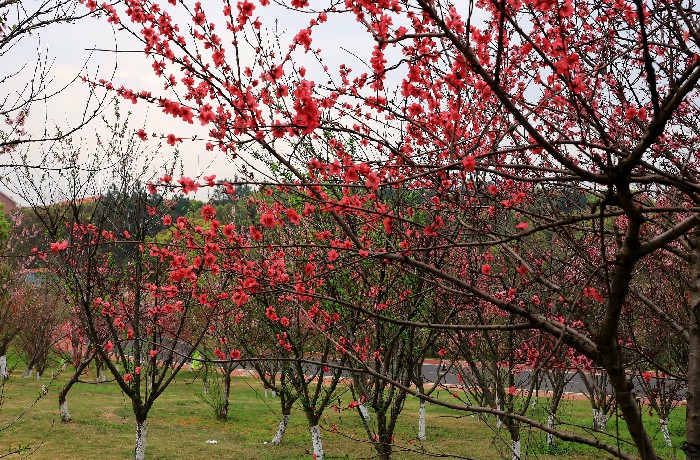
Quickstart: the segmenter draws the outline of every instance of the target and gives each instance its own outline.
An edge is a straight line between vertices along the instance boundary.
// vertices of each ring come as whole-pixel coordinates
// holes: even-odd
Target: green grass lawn
[[[266,445],[275,433],[279,419],[279,403],[275,397],[265,398],[260,384],[255,379],[241,378],[234,380],[229,421],[220,423],[214,419],[211,409],[195,395],[202,390],[201,381],[191,382],[192,374],[185,372],[157,401],[149,416],[147,459],[310,459],[311,444],[304,414],[298,409],[294,410],[283,444],[279,446]],[[4,400],[0,411],[1,435],[0,456],[21,446],[22,452],[9,458],[54,459],[125,459],[133,456],[134,426],[130,402],[114,383],[78,384],[71,390],[68,399],[73,422],[62,423],[58,415],[57,393],[68,375],[60,376],[54,383],[48,377],[40,381],[20,378],[16,370],[4,389]],[[499,433],[474,416],[429,405],[427,412],[428,441],[420,443],[416,440],[418,404],[416,399],[408,399],[397,428],[395,459],[427,458],[420,451],[441,455],[448,454],[481,459],[503,458],[505,443],[498,438],[509,439],[506,432]],[[370,458],[375,454],[372,446],[368,444],[357,412],[348,410],[337,413],[330,409],[322,421],[324,447],[328,458],[343,459]],[[609,454],[586,447],[559,442],[554,448],[547,448],[543,434],[524,427],[522,434],[523,457],[547,460],[565,455],[571,458],[611,458]],[[564,401],[559,415],[571,423],[591,427],[591,411],[587,401]],[[648,427],[661,454],[667,458],[684,457],[680,449],[664,447],[657,418],[647,417]],[[678,407],[668,425],[675,445],[679,445],[684,435],[684,408]],[[625,433],[624,421],[613,418],[608,425],[608,434]],[[532,411],[536,418],[546,420],[545,407],[541,403]],[[48,393],[27,410],[40,392],[43,384],[49,386]],[[439,397],[454,399],[448,392],[443,391]],[[328,431],[334,425],[338,425],[338,432]],[[207,444],[206,440],[217,440],[218,444]],[[346,394],[343,402],[349,401],[350,395]],[[583,428],[571,428],[582,433]],[[615,443],[611,436],[606,442]]]

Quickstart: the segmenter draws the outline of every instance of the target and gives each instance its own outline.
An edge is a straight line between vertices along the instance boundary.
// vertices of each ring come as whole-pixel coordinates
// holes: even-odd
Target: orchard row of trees
[[[497,431],[505,429],[511,439],[506,449],[514,459],[528,454],[520,449],[521,425],[531,423],[549,433],[547,444],[554,444],[554,435],[590,444],[577,430],[569,434],[559,431],[559,408],[566,386],[576,373],[586,385],[594,416],[594,428],[604,439],[608,417],[616,411],[606,375],[592,362],[569,348],[558,349],[496,311],[476,310],[459,304],[450,291],[431,292],[430,285],[414,273],[400,272],[382,260],[366,259],[357,270],[338,265],[339,251],[325,253],[323,259],[294,250],[289,263],[275,266],[269,244],[282,247],[286,238],[298,238],[300,231],[309,231],[319,242],[330,237],[322,220],[304,229],[297,199],[265,187],[255,193],[243,188],[212,206],[176,195],[174,200],[143,191],[125,169],[116,175],[133,181],[132,185],[112,183],[105,195],[91,200],[80,199],[30,210],[15,232],[26,234],[41,222],[55,222],[49,233],[51,257],[34,249],[37,261],[46,262],[66,283],[40,289],[80,301],[62,326],[34,332],[48,344],[60,342],[60,351],[69,351],[72,376],[59,393],[60,416],[70,422],[67,395],[89,366],[108,368],[122,390],[129,387],[143,449],[146,421],[151,405],[184,366],[203,369],[206,394],[202,395],[222,421],[228,417],[231,374],[240,364],[255,370],[265,387],[278,394],[282,418],[272,443],[280,444],[295,402],[307,417],[317,459],[323,457],[320,427],[325,410],[356,410],[380,458],[390,458],[395,447],[394,432],[406,398],[422,398],[417,427],[419,441],[426,440],[425,401],[431,401],[477,414]],[[646,361],[629,367],[651,412],[659,417],[659,430],[668,444],[671,440],[665,422],[680,400],[684,382],[658,373]],[[262,274],[239,268],[243,289],[222,287],[213,275],[237,269],[242,244],[232,232],[237,227],[248,228],[253,236],[245,259],[299,281],[292,292],[288,287],[261,286]],[[255,215],[252,210],[266,211],[270,206],[286,206],[284,226],[264,224],[268,214]],[[683,358],[671,352],[656,357],[670,369],[683,368]],[[426,377],[423,366],[427,358],[438,358],[440,365],[435,376]],[[226,257],[196,250],[219,244],[231,248]],[[354,402],[339,408],[337,401],[349,388]],[[436,399],[434,391],[447,388],[453,400]],[[458,376],[458,387],[441,385],[446,376]],[[601,302],[598,292],[587,292],[591,306]],[[33,303],[27,309],[36,316],[47,308]],[[237,224],[222,226],[220,220],[229,215]],[[548,399],[539,404],[537,391],[544,389]],[[23,245],[40,244],[36,235]],[[547,412],[547,425],[537,415]],[[254,306],[243,311],[238,303]],[[78,217],[70,224],[67,216]]]
[[[34,206],[52,243],[35,251],[65,281],[85,335],[133,405],[137,428],[136,459],[144,458],[147,413],[193,352],[217,336],[216,358],[222,365],[245,358],[274,362],[290,392],[283,400],[298,398],[309,420],[317,458],[322,455],[317,422],[343,372],[351,378],[361,414],[371,401],[377,423],[366,428],[381,448],[390,448],[392,417],[409,393],[429,402],[498,417],[510,433],[513,458],[520,458],[518,427],[528,424],[563,440],[591,445],[619,458],[657,459],[658,454],[636,398],[661,373],[683,383],[687,411],[685,451],[690,458],[700,451],[700,201],[697,175],[700,12],[691,0],[484,0],[463,5],[445,0],[346,0],[317,5],[305,0],[194,4],[173,0],[166,5],[128,0],[111,4],[83,1],[85,8],[139,40],[163,90],[126,87],[108,77],[84,79],[91,91],[113,93],[134,103],[151,105],[187,125],[199,123],[207,132],[205,147],[233,160],[241,179],[231,182],[165,167],[151,180],[133,173],[142,156],[128,140],[150,138],[148,126],[134,134],[120,130],[106,152],[89,160],[56,147],[59,155],[43,154],[52,166],[37,173],[68,192],[71,214],[58,216],[49,207]],[[595,404],[600,428],[613,398],[634,446],[625,445],[556,425],[556,397],[551,400],[553,421],[546,426],[527,415],[517,371],[524,366],[534,370],[596,369],[606,391]],[[423,356],[432,351],[452,362],[477,395],[450,403],[434,398],[416,376]],[[198,216],[172,216],[177,194],[215,186],[230,196],[243,184],[260,187],[227,215],[205,205]],[[107,211],[78,212],[81,197],[100,194],[95,171],[114,169],[117,199]],[[347,62],[334,63],[343,46],[319,38],[328,27],[356,31]],[[19,168],[25,200],[38,204],[36,169]],[[308,393],[296,381],[326,368],[331,380]],[[274,18],[304,18],[287,34],[269,26]],[[252,334],[262,334],[273,346],[247,350],[251,343]],[[175,132],[165,137],[171,146],[187,146],[186,136]]]

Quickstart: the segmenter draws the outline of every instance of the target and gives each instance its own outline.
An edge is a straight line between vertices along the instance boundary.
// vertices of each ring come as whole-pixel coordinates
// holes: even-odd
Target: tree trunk
[[[7,367],[7,358],[5,354],[3,354],[0,358],[0,381],[4,381],[8,378],[9,374]]]
[[[222,401],[216,416],[217,420],[222,421],[226,421],[228,417],[229,401],[230,390],[231,384],[231,376],[228,372],[224,377],[223,388]]]
[[[688,459],[700,459],[700,236],[697,228],[693,240],[694,258],[691,275],[691,305],[688,352],[688,365],[686,399],[686,441],[682,447]]]
[[[548,427],[554,429],[555,427],[555,419],[554,415],[550,413],[549,415],[548,413]],[[554,438],[553,434],[549,433],[547,433],[547,445],[551,447],[554,443]]]
[[[278,427],[277,431],[271,442],[272,445],[279,445],[283,438],[287,428],[290,415],[283,415]]]
[[[594,419],[594,429],[600,431],[605,431],[607,426],[608,417],[606,412],[602,410],[598,409],[593,409]]]
[[[135,455],[135,460],[145,460],[145,456],[147,441],[147,434],[146,419],[140,421],[137,417],[136,426],[136,432]]]
[[[312,442],[314,453],[314,460],[324,460],[324,454],[321,435],[320,429],[318,425],[314,425],[309,428],[311,434]]]
[[[426,416],[425,401],[421,399],[419,407],[418,434],[418,440],[422,441],[426,440]]]
[[[72,419],[68,410],[67,395],[72,387],[79,379],[81,374],[93,359],[91,354],[87,352],[83,359],[75,369],[70,379],[59,392],[58,400],[61,419],[64,422],[70,422]]]
[[[62,423],[63,422],[70,422],[72,419],[69,412],[67,400],[67,396],[61,391],[59,394],[59,410]]]
[[[521,458],[521,444],[519,439],[517,440],[512,440],[511,443],[512,460],[520,460]]]
[[[662,418],[659,421],[666,446],[668,447],[672,447],[672,443],[666,420]]]
[[[359,403],[358,406],[361,416],[365,421],[369,421],[370,419],[370,415],[366,406],[364,403]]]
[[[502,428],[503,424],[503,422],[500,416],[496,416],[496,426],[497,430],[500,430]],[[500,401],[498,397],[497,396],[495,401],[496,405],[496,409],[500,411],[501,409]]]
[[[506,421],[509,434],[510,434],[511,440],[510,451],[511,449],[511,460],[521,460],[520,426],[519,423],[511,419],[509,419]]]
[[[391,442],[386,441],[375,445],[378,453],[377,459],[381,460],[391,460],[392,451],[392,447]]]
[[[695,320],[690,330],[689,351],[688,374],[686,397],[687,404],[686,409],[686,440],[687,450],[685,448],[687,459],[696,459],[700,458],[700,327]]]

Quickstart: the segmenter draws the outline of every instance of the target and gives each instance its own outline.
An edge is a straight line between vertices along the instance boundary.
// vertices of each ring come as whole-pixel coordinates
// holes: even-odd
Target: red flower
[[[267,227],[272,228],[276,226],[276,221],[274,215],[270,213],[265,213],[260,216],[260,222],[263,226]]]
[[[508,390],[508,394],[511,395],[516,395],[517,393],[517,388],[514,386],[510,386]]]
[[[216,215],[216,211],[215,210],[211,205],[208,204],[203,207],[201,211],[201,215],[207,220],[211,219],[212,218]]]
[[[261,232],[256,228],[251,226],[249,229],[250,235],[253,240],[257,241],[261,241],[263,236]]]
[[[209,104],[205,104],[199,111],[199,119],[202,126],[204,126],[211,122],[216,121],[216,116],[212,110],[212,108]]]
[[[269,306],[268,308],[267,306],[266,313],[267,317],[272,321],[276,321],[278,320],[278,316],[276,315],[275,308],[271,306]]]
[[[294,38],[294,42],[303,46],[304,46],[305,51],[309,51],[312,41],[310,33],[311,33],[310,29],[306,28],[299,31]]]
[[[467,156],[462,160],[462,164],[465,172],[472,172],[475,170],[476,162],[475,158],[472,156]]]
[[[183,187],[183,191],[186,195],[190,192],[195,192],[199,189],[199,184],[197,183],[192,179],[188,177],[182,176],[178,181]]]
[[[182,142],[182,138],[179,138],[172,134],[169,134],[167,137],[167,143],[172,146],[175,146],[178,142]]]
[[[219,49],[212,54],[212,56],[214,63],[217,67],[220,67],[224,65],[225,54],[224,53],[223,49]]]
[[[292,224],[299,225],[300,223],[300,217],[296,210],[290,208],[285,211],[286,216]]]
[[[64,240],[60,242],[55,242],[50,244],[51,251],[54,252],[64,251],[68,246],[68,241]]]
[[[489,275],[491,272],[491,266],[488,264],[483,264],[481,268],[481,273],[485,275]]]

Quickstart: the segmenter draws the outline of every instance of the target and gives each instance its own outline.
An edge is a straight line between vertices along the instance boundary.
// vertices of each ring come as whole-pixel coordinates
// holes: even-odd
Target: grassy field
[[[189,381],[193,375],[186,371],[157,401],[149,416],[147,459],[309,459],[310,438],[304,416],[298,409],[293,412],[283,444],[277,447],[265,443],[273,437],[279,420],[279,403],[275,397],[265,398],[260,384],[255,379],[240,378],[234,380],[229,422],[219,422],[214,419],[211,409],[195,395],[202,390],[201,381]],[[134,428],[130,402],[113,383],[75,385],[68,397],[73,423],[62,423],[58,415],[57,394],[67,376],[59,376],[55,381],[13,377],[5,387],[0,419],[3,428],[0,455],[19,448],[23,451],[8,458],[55,459],[125,459],[133,456]],[[507,433],[498,433],[475,417],[429,405],[427,412],[428,441],[420,443],[416,440],[418,403],[413,398],[406,403],[396,435],[396,459],[429,458],[420,451],[436,455],[450,454],[468,458],[489,459],[504,458],[504,443],[498,436],[508,439]],[[336,414],[331,408],[322,421],[324,448],[329,459],[348,459],[371,458],[375,451],[367,442],[356,411],[342,411]],[[585,447],[558,442],[554,448],[547,448],[543,434],[524,428],[522,436],[523,457],[545,459],[567,456],[572,459],[611,458],[608,454]],[[587,401],[564,401],[560,416],[574,424],[591,425],[591,411]],[[679,448],[664,448],[657,418],[647,417],[648,426],[662,455],[668,458],[685,458]],[[669,427],[675,446],[682,442],[684,431],[684,409],[680,407],[673,412]],[[608,425],[608,434],[625,433],[624,421],[613,418]],[[542,404],[532,412],[543,421],[547,417]],[[41,391],[42,384],[48,386],[48,392],[29,408]],[[443,391],[440,397],[453,399],[449,393]],[[327,431],[334,425],[340,426],[337,432]],[[206,440],[216,440],[218,444],[208,444]]]

